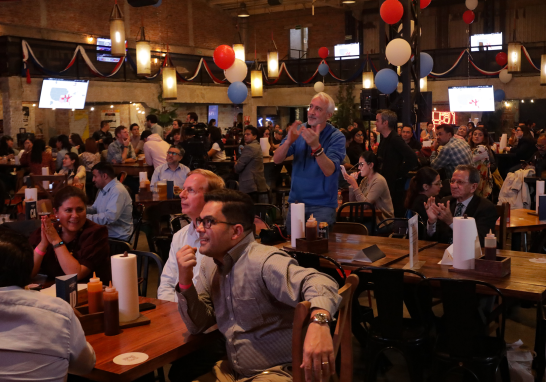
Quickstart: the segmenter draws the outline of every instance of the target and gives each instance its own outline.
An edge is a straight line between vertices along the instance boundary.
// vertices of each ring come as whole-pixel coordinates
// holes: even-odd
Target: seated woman
[[[67,135],[62,134],[57,137],[56,147],[58,151],[58,153],[56,157],[56,170],[60,170],[62,167],[62,162],[66,153],[71,152],[72,148],[72,146]],[[77,149],[76,152],[77,154]]]
[[[57,174],[64,175],[68,175],[68,185],[72,185],[81,189],[85,192],[86,174],[86,170],[84,166],[80,165],[78,155],[72,152],[67,153],[63,159],[63,165],[62,169]]]
[[[377,215],[377,222],[394,217],[394,211],[392,201],[386,180],[381,174],[375,172],[375,169],[379,167],[377,156],[370,151],[366,151],[361,154],[359,161],[359,166],[360,172],[354,173],[350,175],[344,175],[344,179],[350,184],[349,193],[349,201],[366,202],[374,204],[377,209],[381,210],[382,214],[382,219]],[[360,174],[363,178],[359,187],[355,178]]]
[[[83,191],[75,187],[67,186],[59,191],[55,196],[53,204],[53,211],[59,221],[54,223],[46,217],[42,222],[41,227],[32,234],[29,240],[34,249],[34,266],[32,272],[32,278],[39,273],[44,274],[51,278],[68,274],[77,274],[78,282],[88,282],[94,271],[104,284],[108,284],[111,278],[110,251],[108,241],[108,228],[86,219],[86,212],[87,198]]]
[[[88,138],[85,143],[85,151],[80,156],[80,162],[85,168],[86,172],[91,172],[94,165],[100,162],[100,156],[95,139],[91,138]]]
[[[437,196],[442,188],[442,184],[439,173],[430,167],[423,167],[417,171],[416,175],[412,178],[406,195],[405,204],[405,208],[417,213],[420,217],[422,222],[426,224],[428,217],[424,206],[430,197]]]
[[[224,145],[222,141],[221,130],[217,127],[210,127],[209,130],[209,140],[211,144],[211,148],[207,153],[209,158],[214,162],[226,160],[226,155],[224,149]]]
[[[76,133],[72,133],[69,138],[69,142],[72,146],[71,151],[77,153],[78,155],[83,153],[84,151],[85,153],[85,145],[80,135]]]
[[[7,156],[9,160],[10,159],[14,159],[14,158],[19,152],[18,150],[13,148],[14,146],[14,142],[12,137],[7,135],[4,135],[0,140],[0,156]]]
[[[352,139],[347,148],[346,153],[349,158],[351,164],[354,165],[358,163],[360,156],[364,150],[364,131],[357,128],[358,129],[353,129],[349,132]]]
[[[12,233],[0,233],[0,381],[65,381],[68,373],[82,375],[90,373],[95,364],[95,354],[93,348],[87,342],[80,323],[70,305],[61,299],[33,291],[23,289],[31,282],[31,274],[34,263],[32,249],[26,237]]]
[[[38,175],[42,175],[42,168],[45,167],[49,168],[49,173],[54,174],[56,169],[55,168],[55,163],[52,159],[52,156],[50,152],[46,151],[46,145],[44,140],[38,139],[32,143],[27,147],[31,147],[30,151],[25,148],[25,150],[20,161],[22,165],[29,167],[31,174]]]
[[[516,128],[515,134],[518,140],[515,147],[505,149],[511,153],[515,154],[518,161],[529,161],[530,159],[536,151],[535,142],[534,138],[529,128],[529,127],[522,125]]]
[[[489,140],[488,133],[484,127],[479,126],[475,128],[470,141],[470,146],[472,150],[473,165],[480,173],[481,180],[475,192],[475,195],[486,198],[491,194],[493,187],[493,183],[494,183],[492,174],[496,170],[495,157],[488,144]]]

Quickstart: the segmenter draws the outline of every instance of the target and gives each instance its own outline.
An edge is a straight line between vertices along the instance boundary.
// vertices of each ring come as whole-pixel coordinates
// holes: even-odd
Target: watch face
[[[324,323],[328,323],[328,320],[326,314],[322,313],[316,313],[313,318],[315,322]]]

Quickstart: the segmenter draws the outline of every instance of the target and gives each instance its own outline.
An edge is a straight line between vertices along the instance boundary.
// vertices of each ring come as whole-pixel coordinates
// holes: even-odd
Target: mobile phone
[[[143,304],[139,304],[139,312],[147,311],[148,310],[155,309],[156,307],[156,305],[151,303],[141,303]]]
[[[340,165],[342,173],[345,175],[349,175],[348,174],[345,167],[342,165]]]

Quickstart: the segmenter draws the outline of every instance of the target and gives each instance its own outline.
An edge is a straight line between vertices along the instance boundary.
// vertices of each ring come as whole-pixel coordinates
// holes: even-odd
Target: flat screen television
[[[451,112],[476,112],[495,111],[494,96],[494,90],[492,85],[488,86],[473,86],[449,87],[448,90],[450,109]]]
[[[471,36],[471,51],[479,51],[481,46],[485,50],[501,50],[503,42],[502,32],[497,33],[485,34],[476,34]]]
[[[109,52],[111,52],[111,40],[106,38],[97,38],[97,61],[114,63],[118,63],[121,58],[112,56]]]
[[[335,52],[335,60],[357,59],[360,55],[360,43],[354,43],[352,44],[339,44],[334,46]]]
[[[67,80],[51,78],[43,80],[42,89],[39,104],[39,108],[77,109],[84,109],[89,80]]]

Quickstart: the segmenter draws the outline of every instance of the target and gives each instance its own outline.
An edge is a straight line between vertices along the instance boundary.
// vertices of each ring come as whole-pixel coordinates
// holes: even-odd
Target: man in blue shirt
[[[108,148],[107,155],[107,162],[115,164],[128,163],[132,163],[136,161],[136,156],[134,152],[134,149],[130,141],[129,134],[127,128],[123,126],[118,126],[115,130],[115,141],[110,144]]]
[[[289,203],[304,203],[306,221],[312,213],[318,222],[327,222],[330,226],[335,224],[337,203],[338,181],[340,169],[346,154],[344,134],[326,122],[333,114],[335,110],[335,104],[332,98],[325,93],[321,92],[313,97],[309,106],[307,127],[301,125],[300,121],[294,122],[289,128],[288,134],[274,154],[274,163],[281,164],[287,156],[294,155],[291,190],[289,197]],[[291,216],[289,208],[286,225],[290,233]]]
[[[180,188],[180,189],[184,187],[184,183],[190,170],[189,168],[184,165],[179,163],[184,154],[184,150],[174,145],[172,145],[167,152],[166,159],[167,163],[161,165],[155,169],[151,180],[151,184],[154,185],[159,181],[164,180],[174,181],[174,186]]]
[[[109,164],[102,162],[98,162],[92,169],[94,185],[100,190],[92,207],[88,207],[87,212],[87,219],[99,224],[107,226],[109,234],[109,237],[126,241],[128,240],[133,230],[133,220],[132,213],[133,209],[131,197],[123,184],[116,179],[113,167]]]

